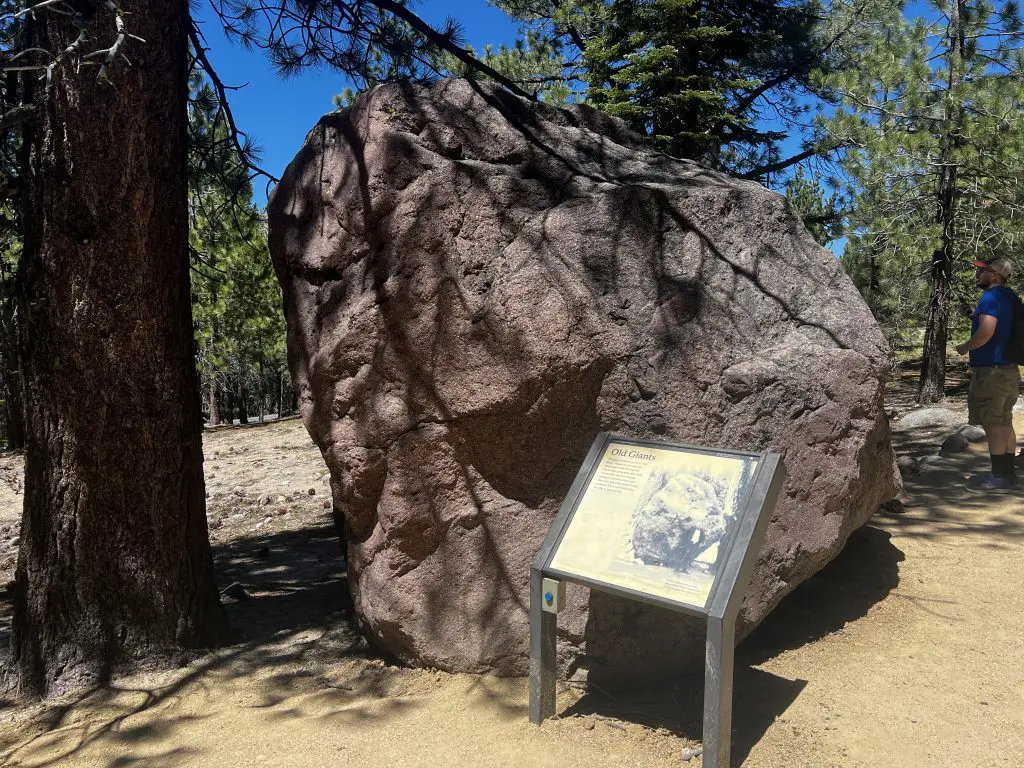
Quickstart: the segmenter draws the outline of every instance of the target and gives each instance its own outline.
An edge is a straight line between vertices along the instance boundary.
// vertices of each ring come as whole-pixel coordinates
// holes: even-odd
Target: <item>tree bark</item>
[[[211,371],[210,377],[208,398],[209,418],[208,423],[212,426],[220,425],[219,400],[219,392],[218,381],[216,373]]]
[[[284,393],[283,376],[280,364],[275,366],[276,384],[277,410],[278,419],[282,418],[284,414]]]
[[[944,400],[945,374],[947,355],[949,311],[952,294],[958,171],[956,152],[962,142],[963,107],[959,100],[964,64],[963,0],[958,0],[951,4],[948,27],[948,33],[950,42],[948,55],[949,91],[945,117],[947,127],[940,155],[940,168],[937,189],[937,221],[941,227],[940,245],[933,252],[930,272],[931,294],[923,347],[923,355],[917,402],[921,404],[930,404]]]
[[[234,423],[235,415],[235,399],[230,378],[223,389],[224,399],[224,412],[222,417],[226,423],[230,425]]]
[[[181,660],[183,650],[213,647],[226,638],[226,621],[216,588],[205,515],[200,398],[194,358],[189,280],[186,160],[186,29],[189,14],[185,0],[136,0],[125,19],[130,31],[147,42],[131,41],[126,51],[132,65],[112,72],[112,84],[98,82],[96,67],[71,65],[55,71],[30,158],[25,241],[18,286],[22,324],[21,347],[26,396],[27,436],[24,510],[14,600],[13,654],[25,692],[48,695],[103,681],[122,669]],[[64,50],[79,35],[72,16],[41,13],[31,43],[49,50]],[[109,47],[115,36],[114,14],[104,5],[86,1],[91,47]]]
[[[264,369],[262,349],[259,354],[258,365],[258,391],[259,413],[259,423],[262,424],[265,422],[265,409],[264,394],[265,390],[264,383]]]
[[[237,383],[238,388],[237,403],[237,408],[239,424],[244,426],[248,424],[247,393],[245,386],[244,370],[240,365]]]

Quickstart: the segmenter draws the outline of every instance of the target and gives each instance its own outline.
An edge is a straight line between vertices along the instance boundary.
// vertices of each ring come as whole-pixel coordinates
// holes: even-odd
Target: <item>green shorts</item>
[[[1012,410],[1018,398],[1020,382],[1019,366],[1013,365],[1007,366],[992,366],[975,368],[970,382],[968,396],[969,422],[974,425],[1012,427]]]

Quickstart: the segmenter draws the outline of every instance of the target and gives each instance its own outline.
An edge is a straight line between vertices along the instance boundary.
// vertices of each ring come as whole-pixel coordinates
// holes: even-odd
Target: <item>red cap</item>
[[[973,266],[991,271],[1007,280],[1011,278],[1014,272],[1014,265],[1009,259],[1003,258],[998,258],[988,262],[980,260],[972,261]]]

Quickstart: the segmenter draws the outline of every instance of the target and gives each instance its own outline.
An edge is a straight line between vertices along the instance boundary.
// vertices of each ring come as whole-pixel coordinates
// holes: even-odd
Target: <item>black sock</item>
[[[992,465],[992,475],[1002,477],[1011,477],[1015,476],[1014,454],[1008,454],[994,455],[990,454],[990,458]]]
[[[1012,452],[1001,455],[1002,465],[1002,469],[1001,474],[1010,477],[1015,477],[1016,473],[1015,456]]]

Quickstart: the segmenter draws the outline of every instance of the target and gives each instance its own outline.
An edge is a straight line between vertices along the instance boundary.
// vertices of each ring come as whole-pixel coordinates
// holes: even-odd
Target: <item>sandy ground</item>
[[[371,654],[350,627],[341,580],[344,565],[330,526],[323,464],[298,421],[209,431],[205,441],[212,535],[221,587],[240,581],[252,598],[225,601],[240,643],[170,672],[137,676],[84,696],[43,703],[0,702],[0,765],[35,766],[417,766],[680,766],[684,750],[700,745],[701,680],[668,680],[662,689],[618,697],[561,686],[558,717],[537,728],[527,722],[525,682],[397,668]],[[984,496],[961,490],[965,476],[988,467],[984,443],[951,458],[934,461],[904,489],[904,508],[884,510],[854,536],[836,561],[793,593],[737,653],[733,765],[779,768],[846,766],[1023,766],[1024,756],[1024,493]],[[0,459],[0,580],[9,580],[17,525],[19,460]],[[11,596],[0,594],[0,634],[6,634]]]

